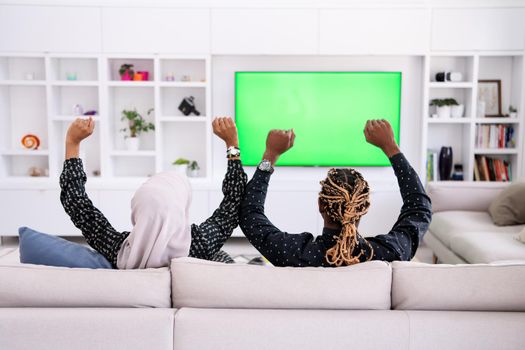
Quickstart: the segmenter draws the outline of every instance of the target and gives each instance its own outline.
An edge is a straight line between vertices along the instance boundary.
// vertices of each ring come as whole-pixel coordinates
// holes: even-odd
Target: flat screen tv
[[[235,112],[238,129],[242,160],[245,165],[258,165],[264,152],[267,133],[272,129],[294,129],[297,136],[294,147],[280,158],[277,164],[283,166],[388,166],[389,161],[382,151],[366,142],[363,131],[367,119],[386,119],[391,123],[397,141],[399,141],[401,86],[401,72],[235,72]]]

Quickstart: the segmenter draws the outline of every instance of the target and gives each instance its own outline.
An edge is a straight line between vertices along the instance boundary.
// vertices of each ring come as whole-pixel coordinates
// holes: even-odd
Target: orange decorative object
[[[28,134],[24,136],[23,137],[21,141],[22,144],[25,148],[30,149],[37,150],[40,145],[40,140],[36,135]]]
[[[133,80],[138,81],[142,81],[143,79],[142,74],[137,72],[134,75]]]

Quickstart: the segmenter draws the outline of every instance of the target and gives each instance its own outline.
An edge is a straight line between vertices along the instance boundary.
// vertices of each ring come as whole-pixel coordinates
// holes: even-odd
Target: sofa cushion
[[[504,260],[521,260],[525,259],[525,245],[516,239],[517,234],[511,233],[476,232],[468,235],[457,235],[452,238],[451,243],[451,249],[458,255],[468,262],[473,264],[480,263],[489,263]]]
[[[25,263],[52,266],[72,267],[97,268],[112,269],[111,265],[103,255],[92,249],[81,244],[75,243],[59,237],[39,232],[27,227],[19,227],[20,247],[20,262]]]
[[[525,182],[518,182],[512,184],[501,192],[491,204],[489,208],[489,212],[495,224],[500,226],[511,225],[525,224]]]
[[[21,264],[16,266],[0,266],[0,307],[162,307],[167,308],[171,307],[170,292],[170,274],[168,268],[140,270],[118,270],[51,267],[36,265]]]
[[[175,309],[147,309],[93,308],[89,309],[77,308],[2,308],[0,312],[0,350],[102,350],[106,349],[117,350],[173,350],[174,317]]]
[[[434,214],[429,229],[444,245],[450,248],[452,239],[454,236],[471,234],[471,232],[488,231],[499,233],[517,233],[525,227],[525,225],[499,227],[494,224],[488,212],[460,211],[446,211]]]
[[[390,309],[391,271],[389,264],[378,261],[369,262],[347,267],[334,268],[308,267],[304,268],[260,266],[235,264],[224,264],[189,258],[173,259],[171,266],[172,278],[172,294],[174,307],[249,308],[294,309]]]
[[[408,262],[393,262],[392,299],[392,305],[393,309],[414,310],[440,310],[463,311],[525,311],[525,265],[521,264],[511,265],[502,265],[498,264],[488,265],[437,265]]]
[[[375,349],[408,350],[410,337],[408,320],[405,311],[379,310],[253,310],[231,309],[205,309],[183,308],[178,311],[175,317],[175,331],[174,348],[178,350],[213,350],[220,349],[237,350],[260,349],[290,349],[311,350],[334,349]]]
[[[432,209],[434,213],[445,211],[474,211],[487,212],[491,203],[503,189],[507,187],[508,183],[501,182],[485,183],[480,182],[474,183],[469,183],[453,181],[441,182],[438,184],[431,183],[428,187],[427,192],[432,201]]]

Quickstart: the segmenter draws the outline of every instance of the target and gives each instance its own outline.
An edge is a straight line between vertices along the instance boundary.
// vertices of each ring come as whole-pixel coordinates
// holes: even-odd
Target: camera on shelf
[[[185,116],[188,116],[193,113],[194,114],[198,116],[200,115],[200,112],[196,109],[193,96],[184,97],[178,108]]]

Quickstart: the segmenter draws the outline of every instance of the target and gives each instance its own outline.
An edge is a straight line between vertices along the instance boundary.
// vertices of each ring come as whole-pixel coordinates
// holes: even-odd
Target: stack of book
[[[487,157],[482,155],[475,156],[474,175],[474,180],[477,181],[504,181],[502,182],[512,181],[512,172],[511,165],[508,161],[500,159]]]
[[[428,149],[427,156],[427,162],[426,167],[427,165],[427,182],[433,181],[437,181],[438,179],[438,158],[439,156],[437,151],[429,150]]]
[[[476,148],[490,148],[494,149],[499,148],[515,148],[514,125],[498,125],[494,124],[490,125],[482,124],[484,125],[476,125]]]

